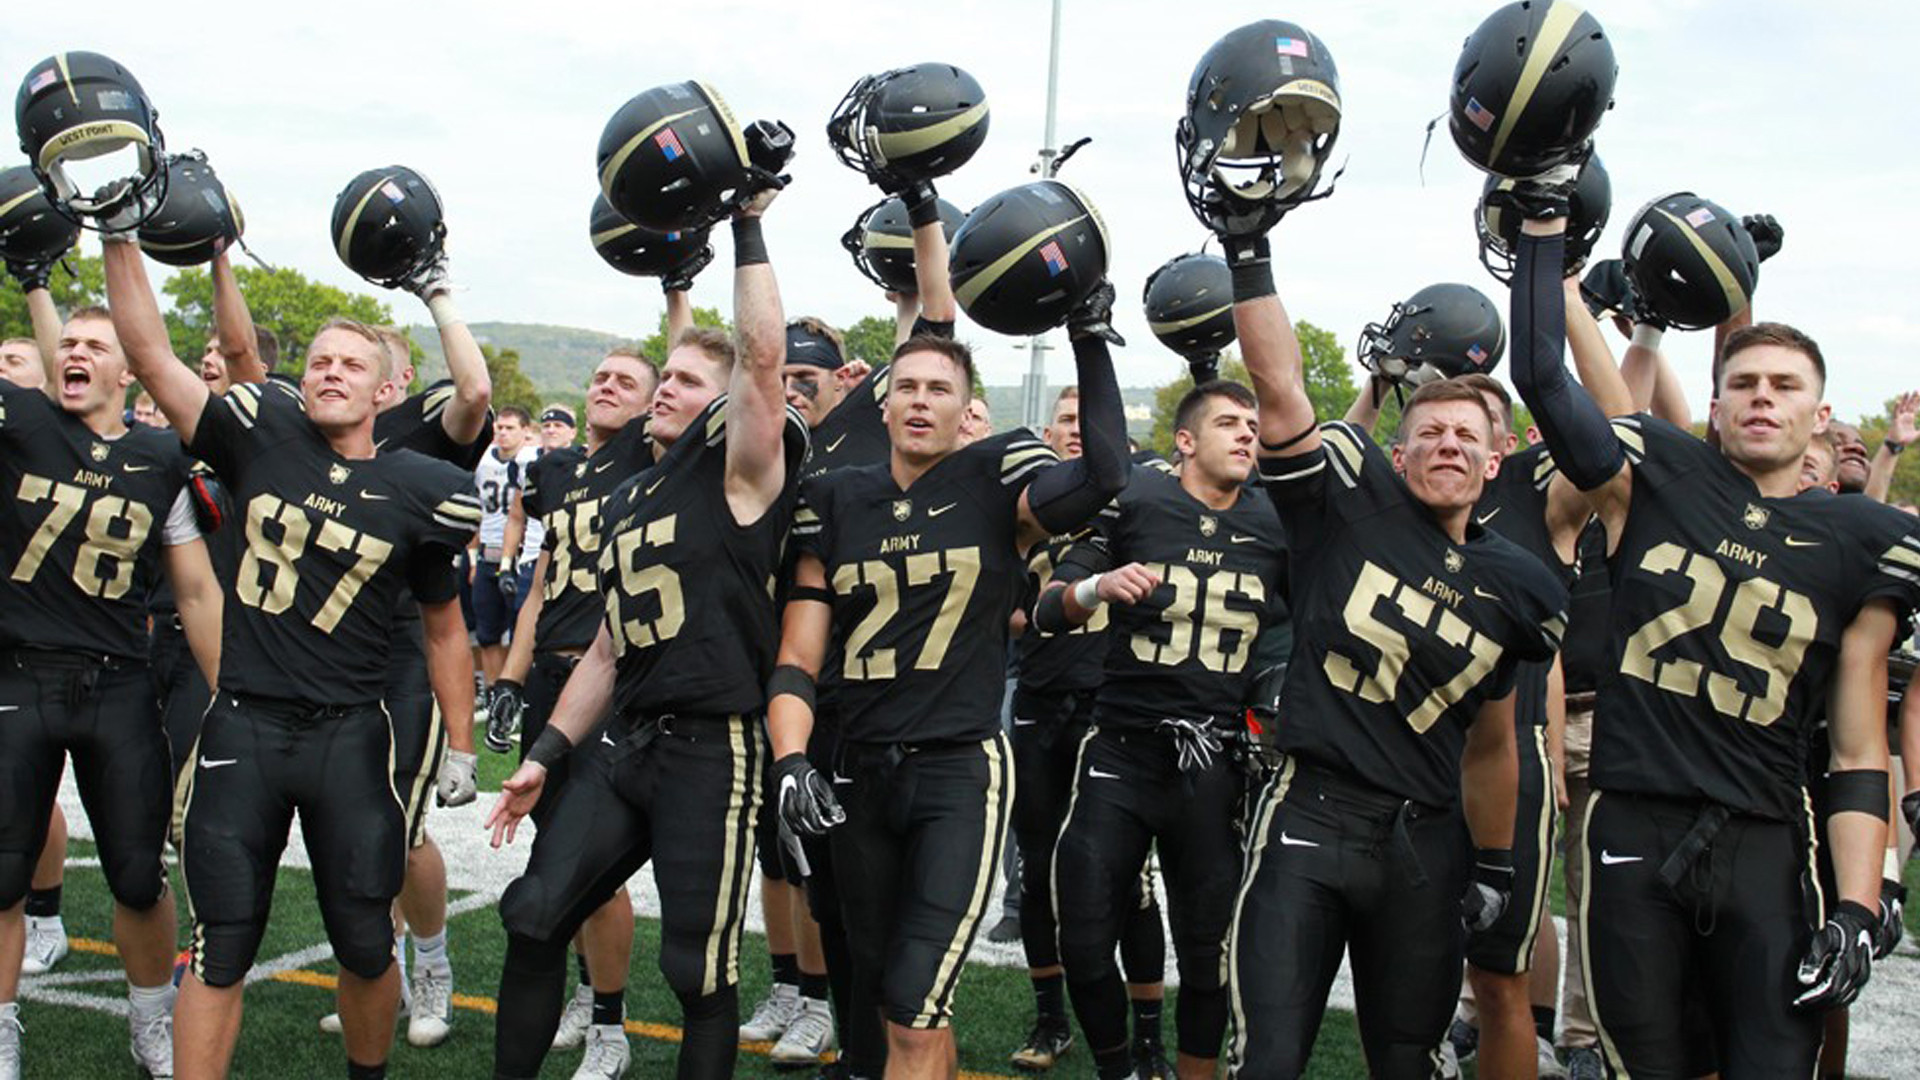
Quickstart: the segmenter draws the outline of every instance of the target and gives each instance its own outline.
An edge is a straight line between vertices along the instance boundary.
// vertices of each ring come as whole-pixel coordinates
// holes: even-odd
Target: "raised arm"
[[[115,329],[135,379],[146,389],[185,445],[192,445],[200,417],[211,396],[206,384],[175,356],[133,232],[102,234],[107,295]]]
[[[442,412],[441,423],[449,438],[458,445],[468,446],[480,438],[490,411],[492,387],[483,352],[452,301],[450,286],[443,275],[419,290],[439,332],[450,376],[454,383],[454,395]]]
[[[777,499],[787,480],[785,439],[786,409],[784,387],[780,372],[785,356],[785,320],[777,280],[768,258],[762,228],[762,215],[779,191],[771,188],[757,196],[733,218],[735,260],[734,321],[739,353],[730,378],[727,404],[726,495],[736,522],[757,521]]]
[[[1317,416],[1305,386],[1303,354],[1293,326],[1274,285],[1269,239],[1264,234],[1250,237],[1223,237],[1232,278],[1234,320],[1240,348],[1258,401],[1261,449],[1295,455],[1311,453],[1320,446]]]
[[[256,329],[226,251],[216,255],[210,267],[213,290],[212,305],[217,345],[232,383],[260,383],[266,380],[268,372],[259,349]]]
[[[664,299],[666,311],[666,337],[667,347],[669,352],[682,333],[692,328],[695,324],[689,289],[664,289]]]
[[[1866,496],[1882,503],[1887,502],[1899,456],[1916,436],[1916,412],[1920,412],[1920,391],[1908,391],[1899,397],[1890,410],[1888,429],[1869,466],[1869,476],[1863,492]]]
[[[1344,421],[1370,433],[1378,419],[1385,396],[1391,385],[1390,381],[1373,374],[1363,384],[1343,418]]]
[[[901,194],[912,226],[916,281],[918,289],[919,317],[934,325],[951,327],[957,317],[957,307],[948,270],[949,252],[947,238],[939,217],[939,198],[931,181],[918,181]]]
[[[1615,362],[1600,327],[1589,311],[1581,294],[1578,277],[1567,277],[1561,282],[1565,299],[1566,340],[1581,384],[1608,418],[1644,411],[1645,404],[1630,392],[1630,385]]]
[[[1116,290],[1105,280],[1069,316],[1067,325],[1074,354],[1081,405],[1082,456],[1050,465],[1037,474],[1020,497],[1018,547],[1022,552],[1048,537],[1069,533],[1091,520],[1125,486],[1129,468],[1124,408],[1107,345],[1125,343],[1110,327],[1110,313]]]
[[[895,330],[894,341],[896,346],[906,341],[912,335],[912,329],[919,317],[919,307],[918,296],[914,293],[888,292],[887,297],[895,303]]]

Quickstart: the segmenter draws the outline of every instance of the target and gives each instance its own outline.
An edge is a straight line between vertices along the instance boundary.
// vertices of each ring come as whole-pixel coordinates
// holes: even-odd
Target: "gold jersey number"
[[[1818,615],[1811,599],[1764,577],[1745,578],[1732,587],[1732,599],[1719,619],[1718,637],[1728,658],[1761,673],[1766,688],[1758,695],[1746,693],[1734,679],[1723,672],[1707,672],[1699,662],[1682,658],[1659,660],[1653,651],[1714,623],[1730,587],[1725,573],[1714,557],[1669,542],[1656,545],[1641,558],[1639,569],[1658,575],[1681,575],[1690,583],[1687,599],[1646,622],[1627,640],[1622,661],[1622,673],[1682,697],[1698,696],[1703,687],[1715,710],[1727,718],[1768,726],[1783,716],[1792,681],[1818,628]],[[1757,640],[1756,627],[1762,613],[1771,608],[1787,626],[1778,646]]]
[[[311,545],[328,552],[349,554],[354,558],[309,622],[324,633],[332,633],[365,586],[394,552],[390,543],[329,518],[322,518],[316,530],[312,517],[301,507],[264,492],[248,502],[245,527],[246,548],[239,569],[235,592],[242,603],[274,616],[286,612],[294,602],[301,577],[300,561]],[[275,524],[279,539],[268,536],[268,523]]]
[[[880,559],[837,566],[832,577],[833,592],[845,596],[859,589],[871,589],[875,604],[854,627],[845,645],[844,677],[850,680],[892,679],[897,676],[896,648],[889,647],[871,648],[873,641],[899,611],[901,603],[901,574],[890,564]],[[903,563],[906,589],[930,587],[943,575],[948,578],[940,609],[913,663],[914,670],[936,670],[941,666],[978,581],[981,567],[980,551],[977,545],[908,555]]]
[[[618,590],[606,593],[608,623],[616,657],[623,654],[628,648],[645,649],[676,637],[685,622],[685,606],[679,573],[657,562],[637,566],[637,555],[644,549],[659,549],[673,545],[678,514],[670,514],[622,533],[614,538],[612,552],[620,577]],[[655,619],[623,618],[623,600],[640,598],[650,593],[657,595],[660,614]]]
[[[1130,641],[1133,654],[1141,662],[1173,666],[1194,657],[1209,671],[1225,673],[1238,672],[1244,667],[1259,629],[1266,598],[1264,585],[1257,575],[1217,569],[1203,582],[1189,566],[1174,564],[1146,564],[1145,569],[1159,577],[1163,587],[1172,587],[1173,596],[1161,615],[1168,630],[1165,642],[1148,632],[1135,632]],[[1228,606],[1229,597],[1240,596],[1254,605],[1254,610]],[[1229,632],[1235,635],[1228,648]]]
[[[1101,633],[1107,629],[1110,617],[1110,606],[1102,604],[1092,615],[1086,623],[1074,627],[1063,634],[1042,634],[1047,637]],[[1043,548],[1029,560],[1029,572],[1041,585],[1043,590],[1050,581],[1056,566],[1052,553]],[[1042,633],[1036,628],[1029,626],[1027,633]]]
[[[570,588],[591,594],[597,587],[594,565],[601,545],[599,515],[603,499],[592,499],[556,510],[546,515],[545,522],[554,539],[550,557],[549,576],[544,587],[544,599],[551,601]]]
[[[1473,628],[1451,610],[1369,560],[1362,565],[1343,612],[1348,631],[1377,650],[1380,659],[1370,672],[1350,657],[1330,649],[1322,665],[1331,684],[1375,705],[1395,701],[1401,678],[1414,647],[1405,633],[1381,620],[1376,613],[1382,601],[1393,605],[1407,623],[1431,634],[1442,643],[1467,652],[1467,663],[1455,677],[1433,690],[1404,717],[1416,732],[1423,733],[1493,670],[1504,651],[1499,644]]]
[[[89,489],[29,474],[22,477],[17,496],[23,505],[49,503],[49,513],[32,535],[11,574],[13,581],[25,583],[34,578],[55,542],[85,510],[84,541],[77,552],[70,577],[84,594],[111,600],[123,598],[131,587],[137,553],[150,535],[153,521],[151,511],[144,505],[113,495],[101,495],[87,508]]]

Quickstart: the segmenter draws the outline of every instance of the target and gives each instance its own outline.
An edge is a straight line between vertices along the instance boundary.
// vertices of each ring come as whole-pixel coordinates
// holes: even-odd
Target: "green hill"
[[[579,393],[595,365],[611,346],[631,341],[619,335],[586,329],[539,324],[499,322],[477,322],[469,325],[478,342],[518,352],[522,372],[544,393]],[[432,368],[445,369],[438,335],[432,326],[409,326],[410,337],[422,347]]]

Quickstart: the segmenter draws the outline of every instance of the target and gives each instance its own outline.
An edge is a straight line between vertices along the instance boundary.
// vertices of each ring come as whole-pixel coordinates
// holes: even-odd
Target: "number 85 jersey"
[[[1634,472],[1628,522],[1608,564],[1615,584],[1592,748],[1592,781],[1604,790],[1712,800],[1736,811],[1782,821],[1803,817],[1804,741],[1813,718],[1824,713],[1842,634],[1865,602],[1883,597],[1904,611],[1920,602],[1920,530],[1914,518],[1860,496],[1834,496],[1816,489],[1791,498],[1765,498],[1720,452],[1675,426],[1646,415],[1613,421]]]
[[[380,699],[390,651],[390,621],[417,576],[453,560],[478,525],[481,512],[469,472],[408,450],[389,450],[369,459],[342,459],[306,415],[298,394],[281,383],[237,384],[225,396],[209,399],[197,424],[191,451],[218,472],[230,495],[240,536],[240,562],[224,606],[220,689],[328,706],[365,704]]]
[[[1564,627],[1565,587],[1535,556],[1477,524],[1469,523],[1465,543],[1454,543],[1410,491],[1375,442],[1349,423],[1328,423],[1321,427],[1321,448],[1307,454],[1260,458],[1261,476],[1287,530],[1295,635],[1276,731],[1278,747],[1427,806],[1446,808],[1457,804],[1465,733],[1480,705],[1511,693],[1518,662],[1551,660]]]

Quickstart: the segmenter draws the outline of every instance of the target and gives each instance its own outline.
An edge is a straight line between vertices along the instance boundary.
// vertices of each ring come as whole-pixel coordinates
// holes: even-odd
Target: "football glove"
[[[1467,890],[1462,898],[1462,919],[1469,933],[1483,933],[1492,927],[1504,912],[1511,898],[1515,874],[1511,849],[1478,848],[1475,854],[1475,863]]]
[[[158,197],[148,192],[136,189],[125,193],[96,218],[103,242],[138,242],[138,228],[156,213]],[[105,200],[112,185],[106,185],[96,193],[96,199]]]
[[[1767,261],[1782,249],[1784,237],[1784,229],[1771,214],[1749,215],[1741,219],[1741,224],[1754,242],[1758,258],[1762,262]]]
[[[1590,145],[1578,152],[1566,162],[1535,176],[1516,179],[1511,186],[1496,189],[1487,196],[1487,205],[1511,209],[1529,220],[1548,220],[1567,217],[1570,211],[1570,198],[1592,149]]]
[[[835,798],[828,783],[809,762],[804,753],[796,752],[780,758],[774,765],[780,823],[794,835],[823,835],[831,828],[844,822],[845,814]]]
[[[1848,1005],[1857,997],[1870,978],[1875,940],[1876,914],[1858,903],[1842,899],[1823,927],[1815,933],[1807,952],[1798,965],[1797,978],[1804,991],[1793,1001],[1796,1007],[1813,1010],[1824,1010]]]
[[[417,270],[401,283],[401,287],[424,301],[430,301],[434,296],[452,291],[447,255],[443,251],[436,259]]]
[[[477,754],[449,749],[440,769],[437,794],[439,806],[456,807],[473,802],[477,795]]]
[[[1874,959],[1881,959],[1892,953],[1904,936],[1903,910],[1907,891],[1902,883],[1889,879],[1882,879],[1879,906],[1879,921],[1875,936]]]
[[[1110,325],[1112,307],[1116,297],[1116,291],[1110,281],[1102,280],[1069,314],[1066,323],[1070,339],[1081,340],[1091,337],[1099,337],[1116,346],[1125,346],[1125,341]]]
[[[484,742],[488,749],[497,753],[505,753],[511,750],[514,737],[520,728],[525,711],[523,685],[515,680],[502,678],[496,681],[487,704],[488,711]]]
[[[6,260],[6,271],[19,285],[22,293],[37,289],[49,289],[53,262],[29,262]]]
[[[1161,719],[1157,728],[1171,738],[1176,749],[1179,769],[1184,773],[1204,772],[1212,767],[1215,756],[1223,750],[1223,743],[1210,718],[1197,721],[1181,718]]]
[[[510,561],[504,561],[499,565],[496,575],[497,586],[500,593],[510,604],[517,599],[519,588],[519,577],[517,564]]]

